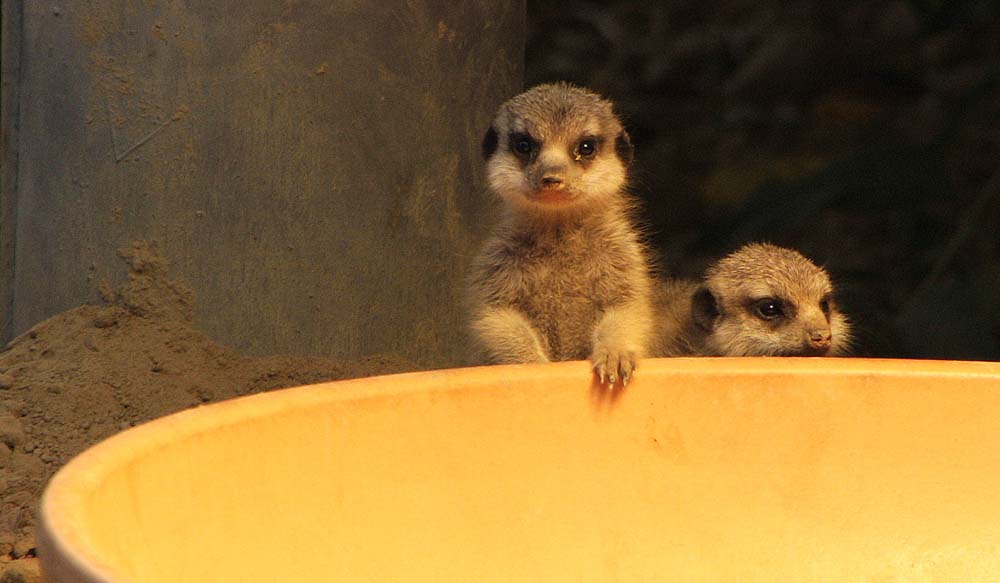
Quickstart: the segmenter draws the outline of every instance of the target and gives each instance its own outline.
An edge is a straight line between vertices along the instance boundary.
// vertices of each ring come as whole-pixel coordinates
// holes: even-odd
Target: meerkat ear
[[[694,322],[698,327],[706,332],[711,332],[714,328],[721,313],[717,300],[708,288],[701,286],[696,290],[692,296],[692,317]]]
[[[496,130],[491,126],[486,133],[482,142],[482,153],[484,159],[489,159],[497,149],[498,143],[498,135]]]
[[[628,134],[625,130],[622,130],[615,139],[615,148],[619,157],[627,167],[633,160],[634,154],[634,150]]]

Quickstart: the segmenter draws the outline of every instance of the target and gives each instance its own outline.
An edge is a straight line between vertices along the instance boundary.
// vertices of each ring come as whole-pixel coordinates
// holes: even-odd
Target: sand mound
[[[37,500],[48,478],[75,454],[122,429],[189,407],[277,388],[323,381],[419,369],[418,365],[388,354],[347,362],[318,358],[276,356],[251,359],[217,344],[193,327],[193,294],[188,287],[169,278],[168,263],[149,243],[134,242],[120,252],[129,269],[128,280],[119,290],[102,285],[103,304],[80,306],[44,321],[10,343],[0,357],[0,575],[16,559],[33,555]]]

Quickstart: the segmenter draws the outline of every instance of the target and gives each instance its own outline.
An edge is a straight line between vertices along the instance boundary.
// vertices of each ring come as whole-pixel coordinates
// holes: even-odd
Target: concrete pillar
[[[461,363],[463,348],[462,279],[494,206],[485,193],[479,142],[497,105],[522,87],[525,0],[472,1],[222,0],[199,2],[152,0],[45,1],[23,3],[12,330],[15,335],[52,314],[95,299],[99,281],[119,282],[125,274],[116,250],[131,239],[152,239],[196,293],[196,324],[216,339],[249,354],[285,353],[349,358],[390,351],[434,367]]]

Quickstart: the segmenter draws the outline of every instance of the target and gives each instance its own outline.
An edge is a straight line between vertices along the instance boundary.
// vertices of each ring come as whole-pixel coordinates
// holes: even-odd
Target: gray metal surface
[[[520,89],[523,70],[524,0],[456,2],[425,0],[387,2],[231,0],[205,2],[110,0],[85,2],[25,2],[20,87],[16,249],[13,292],[14,334],[53,314],[97,298],[98,282],[118,283],[125,275],[116,249],[134,239],[152,240],[195,291],[197,324],[217,340],[250,354],[280,353],[351,357],[390,351],[433,367],[458,364],[463,353],[462,277],[494,207],[485,192],[479,142],[497,105]]]
[[[18,151],[19,73],[21,47],[22,1],[0,0],[0,14],[2,50],[0,77],[0,342],[11,338],[13,327],[13,285],[16,223]]]

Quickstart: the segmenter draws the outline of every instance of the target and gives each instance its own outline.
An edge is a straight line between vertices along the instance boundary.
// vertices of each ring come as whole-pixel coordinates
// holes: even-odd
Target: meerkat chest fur
[[[590,348],[592,330],[599,317],[607,307],[628,301],[648,292],[643,285],[647,276],[644,252],[626,215],[618,209],[606,209],[591,215],[563,221],[512,221],[500,228],[480,258],[480,283],[487,303],[515,307],[525,314],[544,337],[553,358],[559,360],[585,358]]]

